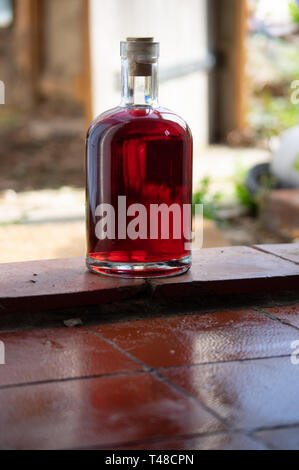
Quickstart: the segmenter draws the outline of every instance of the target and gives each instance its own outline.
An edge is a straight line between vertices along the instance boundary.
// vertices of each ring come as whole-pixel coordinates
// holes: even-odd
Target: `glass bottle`
[[[88,132],[86,146],[86,161],[87,267],[94,273],[114,276],[140,278],[155,277],[166,277],[184,273],[191,267],[192,172],[192,159],[193,145],[191,132],[184,120],[168,109],[160,107],[158,103],[158,71],[159,43],[154,42],[153,38],[128,38],[121,45],[122,69],[122,97],[120,106],[101,114],[92,124]]]

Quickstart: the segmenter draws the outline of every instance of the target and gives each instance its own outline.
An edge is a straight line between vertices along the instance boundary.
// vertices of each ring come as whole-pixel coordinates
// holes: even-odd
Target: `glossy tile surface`
[[[242,359],[266,357],[285,355],[290,353],[290,344],[294,339],[294,332],[291,327],[285,326],[268,318],[264,315],[253,310],[243,310],[216,312],[207,314],[177,316],[166,318],[158,318],[111,324],[100,325],[92,329],[142,361],[146,364],[153,367],[163,367]]]
[[[287,306],[273,307],[275,308],[264,308],[263,310],[268,313],[272,315],[282,321],[294,326],[294,327],[299,328],[299,304],[295,305]]]
[[[299,364],[293,345],[299,341],[299,267],[296,259],[297,247],[276,246],[254,248],[236,247],[203,251],[195,254],[193,270],[188,274],[177,278],[144,282],[96,277],[86,272],[83,260],[55,260],[2,266],[0,294],[0,327],[12,333],[0,333],[0,347],[5,346],[6,365],[0,365],[0,449],[145,449],[152,450],[259,449],[299,449],[298,435],[299,415]],[[78,328],[61,327],[65,314],[70,318],[82,318],[83,325]],[[44,312],[53,307],[57,312]],[[211,313],[200,313],[204,308]],[[47,328],[46,324],[60,326]]]
[[[298,394],[299,390],[299,367],[292,364],[290,357],[227,363],[178,368],[161,372],[164,377],[210,409],[215,411],[228,425],[238,429],[249,429],[297,424],[299,420]]]
[[[146,442],[142,444],[138,444],[133,446],[124,446],[119,448],[119,450],[128,450],[132,449],[139,450],[202,450],[268,450],[268,447],[257,439],[253,438],[237,433],[218,433],[220,434],[209,435],[191,439],[175,439],[156,442]]]
[[[134,375],[109,377],[22,387],[15,389],[0,390],[0,448],[29,449],[36,448],[41,449],[91,447],[98,445],[116,445],[125,442],[166,436],[171,437],[186,433],[201,433],[223,430],[224,426],[211,415],[195,403],[174,390],[150,374],[138,374]]]
[[[6,351],[6,364],[0,367],[0,386],[61,379],[86,376],[138,370],[143,369],[116,349],[83,328],[51,328],[53,329],[38,330],[8,333],[4,334],[0,332],[0,340],[4,342]]]
[[[280,429],[276,429],[261,431],[254,435],[260,440],[261,440],[272,449],[279,450],[299,450],[299,426],[295,427],[289,427]]]

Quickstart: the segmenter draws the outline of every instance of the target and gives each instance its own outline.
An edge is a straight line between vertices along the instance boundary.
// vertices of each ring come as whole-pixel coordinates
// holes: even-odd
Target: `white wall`
[[[92,85],[94,114],[96,115],[119,104],[120,94],[116,77],[120,70],[119,42],[129,36],[154,36],[161,44],[160,68],[164,71],[166,67],[180,65],[187,62],[199,60],[206,56],[207,48],[206,0],[90,0],[90,22],[92,73]],[[160,86],[160,104],[177,112],[187,121],[193,132],[195,143],[195,151],[207,144],[208,122],[207,75],[199,71],[192,74],[162,82]]]

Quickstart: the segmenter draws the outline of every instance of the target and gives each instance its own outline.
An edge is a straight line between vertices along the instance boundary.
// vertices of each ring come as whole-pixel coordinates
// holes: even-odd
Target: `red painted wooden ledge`
[[[131,280],[99,277],[88,272],[83,258],[4,264],[0,265],[1,272],[0,293],[0,314],[19,311],[40,311],[44,310],[107,303],[129,298],[143,292],[145,296],[163,297],[204,296],[219,294],[242,294],[256,292],[266,292],[287,291],[299,289],[299,243],[289,245],[281,245],[249,247],[233,247],[209,249],[204,249],[195,252],[192,270],[187,275],[166,279],[145,281],[141,280]]]

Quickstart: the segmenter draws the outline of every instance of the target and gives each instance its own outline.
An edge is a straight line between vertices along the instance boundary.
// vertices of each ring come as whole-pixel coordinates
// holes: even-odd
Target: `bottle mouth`
[[[126,41],[122,41],[120,47],[120,52],[122,59],[128,60],[128,70],[130,76],[151,76],[152,72],[153,64],[157,64],[160,53],[160,45],[158,42],[154,42],[154,37],[128,37]]]
[[[126,41],[122,41],[120,47],[120,53],[122,58],[126,58],[134,60],[141,63],[152,63],[157,61],[160,55],[160,44],[157,42],[155,42],[153,37],[127,37]]]
[[[154,38],[152,37],[127,37],[126,40],[126,42],[149,42],[153,43],[154,42]]]

